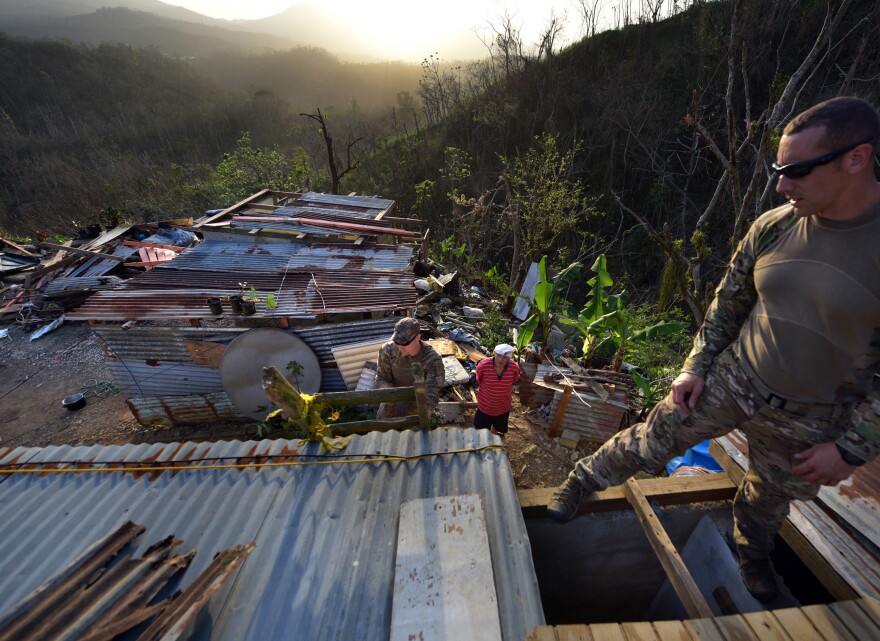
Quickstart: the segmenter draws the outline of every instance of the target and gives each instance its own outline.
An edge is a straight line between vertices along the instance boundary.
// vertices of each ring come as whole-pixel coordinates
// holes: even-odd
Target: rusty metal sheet
[[[183,425],[193,425],[210,423],[246,421],[250,420],[238,412],[224,391],[204,395],[170,396],[158,398],[128,398],[126,402],[135,418],[142,426],[169,427]]]

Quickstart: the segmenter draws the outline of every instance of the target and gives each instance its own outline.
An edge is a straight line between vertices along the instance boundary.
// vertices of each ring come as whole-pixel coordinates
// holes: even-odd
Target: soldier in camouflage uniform
[[[424,370],[427,401],[429,412],[435,409],[439,401],[439,391],[445,382],[445,371],[442,359],[431,346],[421,341],[419,321],[412,318],[403,318],[395,326],[392,339],[383,345],[379,352],[377,374],[377,389],[412,386],[414,382],[412,363],[417,362],[422,364]],[[380,405],[377,418],[403,417],[417,414],[416,403],[413,401],[400,403],[384,403]]]
[[[776,158],[777,188],[790,202],[759,217],[742,240],[721,282],[689,356],[669,395],[653,409],[646,422],[618,433],[591,456],[582,459],[548,505],[548,514],[560,523],[573,518],[584,493],[622,483],[638,470],[653,471],[695,444],[740,428],[749,441],[749,470],[734,499],[734,534],[745,584],[756,598],[768,603],[776,597],[776,583],[768,560],[775,536],[788,513],[790,500],[815,498],[821,485],[835,485],[880,453],[880,395],[873,387],[880,368],[880,188],[872,169],[880,138],[880,120],[872,106],[856,98],[838,98],[819,104],[795,118],[785,129]]]

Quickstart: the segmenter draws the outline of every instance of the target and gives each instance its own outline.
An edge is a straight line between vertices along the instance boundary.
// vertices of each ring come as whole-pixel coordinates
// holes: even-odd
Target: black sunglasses
[[[828,153],[813,159],[796,162],[781,166],[776,163],[772,163],[772,167],[775,173],[791,179],[797,179],[805,177],[811,173],[814,168],[827,164],[846,153],[863,144],[869,143],[873,140],[873,136],[845,147]]]

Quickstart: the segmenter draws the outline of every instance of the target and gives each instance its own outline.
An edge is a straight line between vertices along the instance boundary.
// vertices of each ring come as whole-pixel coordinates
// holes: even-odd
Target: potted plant
[[[263,299],[258,297],[254,286],[250,286],[250,288],[246,295],[241,296],[240,302],[242,309],[242,313],[245,315],[253,315],[256,311],[256,302],[262,302]]]
[[[206,302],[212,314],[218,315],[222,314],[222,303],[220,297],[211,297],[206,300]]]

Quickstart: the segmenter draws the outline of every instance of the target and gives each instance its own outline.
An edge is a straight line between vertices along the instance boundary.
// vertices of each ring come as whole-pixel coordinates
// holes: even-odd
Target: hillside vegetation
[[[457,262],[475,275],[494,267],[496,284],[516,287],[529,263],[546,254],[557,269],[578,258],[588,264],[599,254],[607,255],[612,270],[644,300],[679,305],[697,322],[731,249],[757,214],[775,203],[769,169],[781,128],[790,116],[817,100],[847,92],[880,104],[877,3],[870,0],[776,2],[768,0],[678,3],[685,10],[664,20],[625,16],[619,26],[558,51],[553,42],[558,24],[549,24],[540,48],[529,52],[510,21],[500,21],[488,60],[460,66],[429,56],[421,67],[343,64],[322,50],[304,48],[248,56],[228,54],[187,62],[121,45],[95,46],[0,39],[0,227],[24,235],[38,228],[59,232],[111,209],[133,219],[197,215],[207,208],[226,206],[260,187],[330,189],[325,143],[316,130],[317,116],[323,117],[345,170],[339,189],[397,199],[404,215],[417,215],[429,221],[436,259]]]

